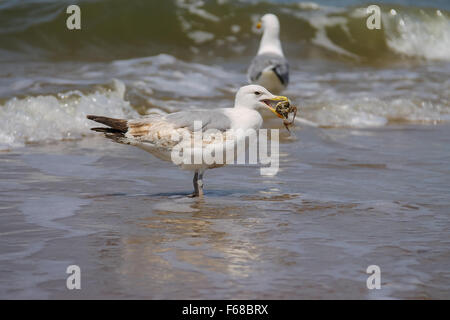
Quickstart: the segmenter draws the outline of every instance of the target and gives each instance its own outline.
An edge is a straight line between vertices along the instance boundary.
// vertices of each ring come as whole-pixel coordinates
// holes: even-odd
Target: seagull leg
[[[198,171],[195,171],[194,178],[193,177],[194,193],[192,194],[188,196],[190,197],[198,197],[199,195],[198,179],[199,173],[198,175]]]
[[[194,193],[188,196],[191,197],[203,197],[204,194],[203,189],[203,175],[204,171],[202,170],[198,171],[195,171],[195,174],[193,180],[194,189]]]
[[[197,186],[198,184],[198,193],[199,197],[203,197],[204,194],[203,189],[203,177],[204,171],[200,171],[198,175]]]

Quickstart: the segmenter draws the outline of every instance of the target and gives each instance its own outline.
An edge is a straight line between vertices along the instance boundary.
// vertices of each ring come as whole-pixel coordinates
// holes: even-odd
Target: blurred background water
[[[0,278],[1,298],[131,298],[448,298],[450,281],[449,237],[450,79],[450,1],[311,1],[137,1],[100,0],[84,1],[0,1]],[[246,83],[246,70],[257,49],[260,36],[254,25],[260,16],[268,11],[280,17],[282,46],[291,66],[291,84],[284,93],[299,107],[299,116],[319,124],[319,128],[296,127],[293,138],[282,137],[280,173],[274,177],[260,177],[258,168],[234,166],[207,172],[206,200],[200,202],[182,197],[191,190],[191,176],[138,150],[110,143],[90,133],[86,113],[128,118],[200,107],[214,108],[231,106],[236,89]],[[84,278],[80,293],[65,289],[65,268],[70,264],[80,264]],[[383,290],[367,291],[365,270],[369,264],[381,265]],[[381,6],[382,29],[367,30],[365,8],[372,3]],[[81,9],[81,31],[70,31],[66,27],[66,7],[77,3]]]

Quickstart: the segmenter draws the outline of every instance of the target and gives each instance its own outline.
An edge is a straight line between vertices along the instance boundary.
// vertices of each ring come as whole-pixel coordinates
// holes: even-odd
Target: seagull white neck
[[[263,34],[257,54],[270,53],[274,53],[279,55],[284,56],[283,53],[280,40],[279,39],[279,27],[280,26],[272,24],[274,25],[269,25],[265,26]]]
[[[258,130],[262,125],[263,119],[258,111],[244,107],[236,106],[233,108],[225,108],[224,113],[231,119],[232,123],[232,129],[253,129]]]

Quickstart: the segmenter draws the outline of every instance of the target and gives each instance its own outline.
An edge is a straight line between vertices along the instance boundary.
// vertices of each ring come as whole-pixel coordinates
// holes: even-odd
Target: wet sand
[[[356,299],[397,298],[441,299],[450,297],[449,206],[450,125],[412,125],[394,124],[378,129],[330,129],[296,128],[296,139],[283,141],[280,146],[280,172],[274,177],[261,176],[257,167],[232,166],[208,171],[205,176],[206,197],[202,200],[184,197],[191,191],[191,175],[156,159],[136,148],[114,144],[100,137],[88,137],[81,140],[32,145],[0,153],[0,297],[8,299],[28,298],[45,299],[107,298],[118,299],[278,299],[319,298]],[[66,267],[73,264],[81,267],[81,290],[67,290],[66,285]],[[381,268],[381,290],[368,290],[366,268],[373,263]]]

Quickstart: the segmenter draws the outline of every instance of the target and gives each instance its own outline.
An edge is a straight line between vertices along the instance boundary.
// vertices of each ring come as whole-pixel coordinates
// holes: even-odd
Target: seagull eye
[[[258,96],[259,95],[261,95],[261,92],[257,91],[255,91],[254,94]]]

